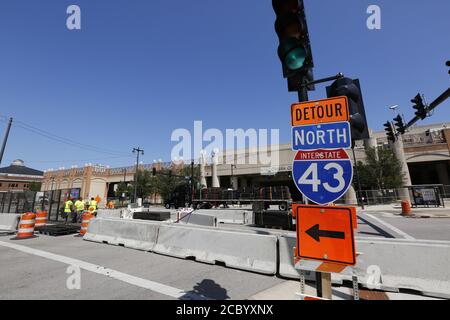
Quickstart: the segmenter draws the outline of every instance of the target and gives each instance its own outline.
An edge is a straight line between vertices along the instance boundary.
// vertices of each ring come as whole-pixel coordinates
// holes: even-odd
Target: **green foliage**
[[[357,163],[357,167],[359,174],[362,187],[363,190],[369,190],[392,189],[403,187],[403,181],[402,166],[392,150],[387,148],[372,148],[366,150],[366,160],[364,163],[360,161]],[[357,182],[355,174],[354,180],[355,186]]]
[[[133,194],[133,190],[132,186],[126,183],[122,182],[118,185],[118,187],[116,191],[116,197],[121,198],[123,193],[124,193],[126,197],[128,197]]]
[[[42,183],[38,182],[30,182],[29,185],[28,190],[31,191],[36,192],[40,192],[41,190]]]
[[[189,183],[191,175],[191,166],[187,165],[179,171],[174,171],[167,169],[158,170],[156,176],[153,176],[152,170],[140,170],[138,174],[137,191],[137,196],[140,198],[145,198],[150,195],[155,194],[159,194],[163,199],[167,199],[172,192],[179,186],[183,184]],[[126,186],[123,183],[119,185],[116,193],[118,197],[124,192],[126,192],[128,197],[134,195],[134,181],[130,185]],[[194,167],[194,177],[193,182],[196,187],[200,180],[200,171],[198,167]]]

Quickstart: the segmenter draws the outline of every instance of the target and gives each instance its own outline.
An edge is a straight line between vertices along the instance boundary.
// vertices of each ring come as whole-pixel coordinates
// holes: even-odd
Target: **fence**
[[[62,209],[64,208],[64,204],[67,198],[77,198],[80,194],[80,189],[68,189],[66,190],[60,190],[44,192],[33,192],[29,191],[21,192],[8,192],[0,193],[0,213],[17,213],[19,214],[29,212],[35,212],[38,210],[45,210],[49,212],[48,219],[51,221],[63,220],[60,214]]]

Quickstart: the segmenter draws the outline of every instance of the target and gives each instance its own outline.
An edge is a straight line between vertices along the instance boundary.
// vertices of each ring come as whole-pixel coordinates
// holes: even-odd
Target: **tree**
[[[31,191],[35,192],[39,192],[41,191],[41,187],[42,183],[38,182],[30,182],[29,185],[28,190]]]
[[[385,148],[371,148],[366,150],[366,161],[364,162],[358,161],[357,166],[363,191],[364,190],[371,190],[394,189],[399,188],[403,186],[403,180],[402,165],[391,149]]]
[[[121,181],[118,185],[116,192],[116,197],[121,198],[124,193],[126,197],[128,195],[131,195],[133,191],[132,186],[131,187],[128,183],[122,182]]]

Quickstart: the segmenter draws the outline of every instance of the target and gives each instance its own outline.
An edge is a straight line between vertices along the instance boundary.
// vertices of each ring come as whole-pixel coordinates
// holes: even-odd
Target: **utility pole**
[[[139,169],[139,159],[141,154],[144,155],[144,150],[139,147],[137,148],[133,148],[133,153],[135,153],[137,154],[136,165],[135,177],[134,186],[134,195],[133,202],[136,203],[137,203],[137,188]]]
[[[9,121],[5,134],[2,146],[0,153],[0,166],[2,162],[5,150],[9,135],[13,120],[13,118],[10,118]]]

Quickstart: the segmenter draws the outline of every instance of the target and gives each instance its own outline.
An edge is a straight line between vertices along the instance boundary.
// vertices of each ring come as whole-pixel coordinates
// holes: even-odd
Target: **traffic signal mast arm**
[[[432,111],[441,104],[445,101],[450,97],[450,88],[448,88],[445,92],[429,105],[426,109],[427,113],[428,113]],[[411,127],[420,120],[422,120],[422,118],[418,116],[415,116],[405,127],[405,131]]]

